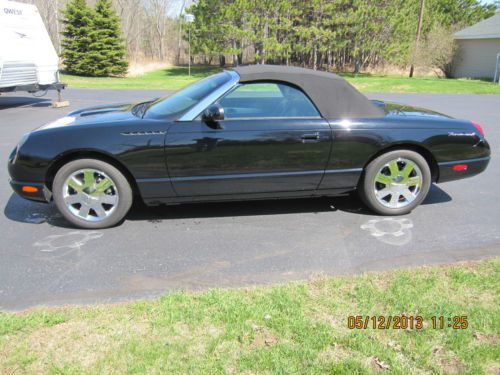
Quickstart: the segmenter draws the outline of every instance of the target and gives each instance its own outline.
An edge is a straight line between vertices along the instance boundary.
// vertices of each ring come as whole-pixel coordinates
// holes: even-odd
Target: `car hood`
[[[123,112],[129,112],[132,108],[134,104],[126,103],[118,103],[120,104],[115,104],[99,106],[90,107],[77,110],[72,112],[68,114],[68,116],[77,117],[83,117],[92,116],[105,115],[110,113]]]
[[[420,117],[445,118],[451,118],[450,116],[434,111],[428,109],[407,105],[386,101],[376,100],[372,100],[372,103],[381,108],[385,111],[387,117],[398,116],[398,117],[402,116],[407,117],[412,116],[416,117]]]
[[[52,122],[44,125],[36,130],[40,130],[73,126],[88,124],[98,125],[101,123],[120,122],[138,118],[135,108],[143,103],[136,104],[124,103],[114,104],[84,108],[68,113],[66,116]]]

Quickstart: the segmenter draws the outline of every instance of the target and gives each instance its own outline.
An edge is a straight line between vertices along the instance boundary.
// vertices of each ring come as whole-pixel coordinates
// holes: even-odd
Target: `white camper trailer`
[[[35,92],[41,90],[54,89],[59,91],[65,86],[59,82],[58,65],[59,59],[38,11],[35,5],[6,0],[0,0],[0,92],[19,91]]]

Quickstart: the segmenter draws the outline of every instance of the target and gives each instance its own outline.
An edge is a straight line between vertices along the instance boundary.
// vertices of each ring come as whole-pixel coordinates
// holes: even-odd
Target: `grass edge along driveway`
[[[232,373],[300,373],[315,374],[376,373],[399,374],[422,373],[445,373],[498,374],[500,353],[500,323],[499,284],[500,258],[485,261],[331,278],[326,277],[274,286],[221,290],[216,289],[198,293],[178,292],[166,294],[162,298],[112,305],[100,305],[81,307],[39,308],[17,313],[0,313],[0,373],[61,373],[65,374],[82,373],[197,373],[201,374]],[[423,317],[423,329],[348,329],[348,315],[373,316],[397,316],[402,315]],[[449,328],[447,317],[467,316],[467,329]],[[432,316],[445,317],[444,328],[433,328]]]
[[[463,93],[486,94],[500,94],[500,85],[485,80],[471,79],[447,79],[435,77],[419,77],[409,78],[405,76],[399,76],[391,75],[387,76],[364,74],[355,75],[346,73],[341,75],[362,92],[380,92],[415,93]],[[192,75],[189,77],[187,67],[177,67],[172,67],[149,72],[139,76],[122,78],[118,77],[103,77],[105,78],[76,76],[61,74],[61,80],[69,85],[69,88],[98,88],[121,89],[155,89],[176,90],[207,76],[220,71],[217,67],[196,66],[192,67]]]

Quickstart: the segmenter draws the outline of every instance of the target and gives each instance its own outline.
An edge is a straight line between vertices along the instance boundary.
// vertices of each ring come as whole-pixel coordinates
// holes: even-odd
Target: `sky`
[[[172,6],[169,11],[169,15],[174,17],[178,15],[182,8],[184,2],[185,4],[185,6],[188,7],[193,3],[196,1],[192,0],[175,0],[173,1],[172,2]]]

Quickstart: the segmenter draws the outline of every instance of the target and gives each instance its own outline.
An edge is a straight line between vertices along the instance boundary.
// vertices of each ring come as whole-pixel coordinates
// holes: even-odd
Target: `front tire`
[[[131,206],[133,198],[132,190],[125,176],[114,166],[101,160],[95,159],[79,159],[66,163],[56,174],[53,185],[53,198],[58,209],[69,222],[78,227],[86,229],[101,229],[116,225],[124,218]]]
[[[360,184],[360,197],[369,208],[375,212],[382,215],[401,215],[409,213],[423,201],[427,195],[431,184],[431,172],[427,161],[419,154],[413,151],[407,150],[395,150],[384,154],[378,157],[368,164],[365,170],[364,177]]]

